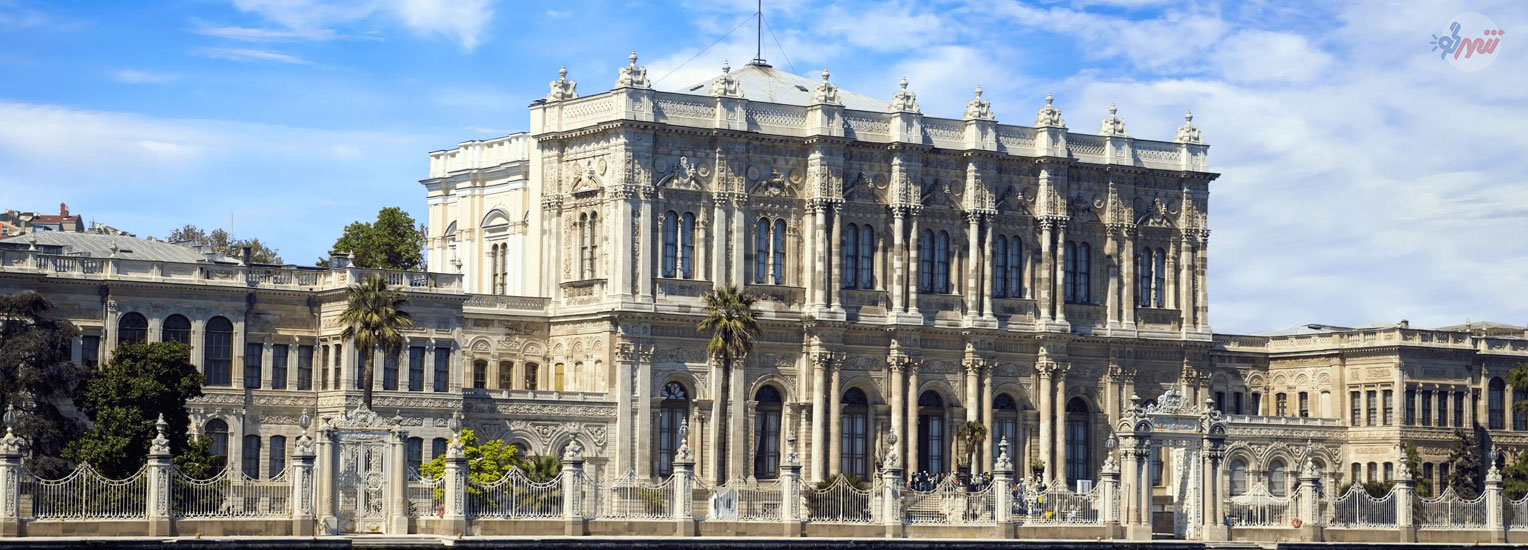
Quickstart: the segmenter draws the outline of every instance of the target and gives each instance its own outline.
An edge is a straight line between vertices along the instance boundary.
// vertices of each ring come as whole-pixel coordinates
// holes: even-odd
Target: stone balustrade
[[[408,292],[439,293],[459,293],[463,292],[462,275],[430,272],[366,269],[353,267],[324,269],[316,268],[248,266],[235,264],[166,262],[121,258],[102,258],[46,254],[30,251],[0,251],[0,270],[15,273],[33,273],[47,277],[124,282],[153,282],[282,290],[308,290],[319,291],[345,288],[372,275],[382,276],[390,285]]]

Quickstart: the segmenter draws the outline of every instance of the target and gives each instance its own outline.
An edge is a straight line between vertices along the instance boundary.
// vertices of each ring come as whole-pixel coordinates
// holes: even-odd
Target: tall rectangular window
[[[1304,418],[1309,418],[1310,402],[1308,392],[1298,392],[1299,417]]]
[[[1528,412],[1514,406],[1513,413],[1513,429],[1519,431],[1528,430]],[[1519,388],[1514,390],[1514,397],[1513,402],[1518,403],[1528,401],[1528,389]],[[1460,403],[1461,407],[1463,399],[1461,395]]]
[[[1275,400],[1275,416],[1288,416],[1288,412],[1287,393],[1276,393]]]
[[[514,369],[513,363],[509,361],[500,361],[498,364],[497,388],[502,389],[512,389]]]
[[[425,347],[421,346],[411,346],[409,349],[409,368],[408,391],[422,391],[423,387]]]
[[[320,373],[320,389],[326,390],[330,388],[330,381],[329,356],[331,352],[331,346],[325,345],[322,348],[318,366]]]
[[[352,377],[354,381],[354,388],[358,390],[363,389],[364,385],[363,374],[364,362],[365,358],[358,348],[353,366]],[[371,355],[376,355],[374,350]]]
[[[1215,409],[1223,414],[1228,412],[1228,403],[1226,403],[1226,394],[1222,391],[1217,391],[1215,394]]]
[[[1383,390],[1383,400],[1382,404],[1383,416],[1383,425],[1389,426],[1394,424],[1394,390]]]
[[[1263,411],[1261,407],[1261,402],[1262,394],[1259,392],[1252,392],[1250,396],[1250,406],[1249,410],[1251,414],[1258,415],[1263,415]]]
[[[450,375],[450,369],[449,364],[451,356],[451,349],[448,347],[435,347],[433,390],[437,392],[442,392],[447,391]]]
[[[270,437],[269,461],[269,474],[273,477],[283,472],[286,468],[286,437],[278,435],[274,435]]]
[[[1453,405],[1453,427],[1463,427],[1464,411],[1464,406],[1465,396],[1464,392],[1459,392],[1454,394]]]
[[[1243,392],[1233,392],[1232,397],[1232,412],[1235,414],[1245,414],[1244,403],[1244,396]]]
[[[1451,393],[1439,391],[1437,397],[1437,425],[1441,427],[1445,427],[1449,425],[1448,416],[1448,409]]]
[[[314,347],[310,345],[300,345],[298,348],[298,390],[311,390],[313,382],[313,369]]]
[[[1407,389],[1404,394],[1405,407],[1404,424],[1410,426],[1416,424],[1416,389]]]
[[[443,438],[436,438],[432,440],[431,453],[431,460],[440,457],[446,453],[447,445],[447,440]]]
[[[332,366],[333,370],[332,377],[333,384],[331,387],[334,389],[343,389],[344,383],[343,384],[344,377],[342,372],[343,368],[343,350],[344,346],[341,344],[335,344],[333,347]]]
[[[407,466],[410,472],[418,472],[423,462],[423,442],[422,438],[416,437],[409,437],[405,443],[405,457]]]
[[[1421,394],[1421,415],[1420,424],[1424,426],[1428,426],[1432,425],[1432,404],[1433,392],[1424,390]]]
[[[260,479],[260,453],[261,441],[259,435],[246,435],[243,439],[242,458],[241,465],[243,474],[251,478]]]
[[[1361,415],[1362,411],[1361,394],[1357,390],[1350,392],[1350,426],[1361,426]]]
[[[383,351],[383,390],[394,391],[398,389],[399,365],[399,356],[395,353],[390,353]]]
[[[100,336],[94,335],[86,335],[81,337],[81,364],[86,367],[93,368],[98,366],[99,360]]]
[[[245,388],[252,389],[259,389],[261,386],[261,365],[263,349],[262,344],[247,344],[244,356],[244,382]]]
[[[1371,426],[1378,425],[1378,408],[1377,391],[1371,390],[1366,392],[1365,396],[1367,405],[1367,410],[1366,425]]]
[[[288,361],[289,345],[273,345],[272,370],[272,389],[286,389],[288,382]]]

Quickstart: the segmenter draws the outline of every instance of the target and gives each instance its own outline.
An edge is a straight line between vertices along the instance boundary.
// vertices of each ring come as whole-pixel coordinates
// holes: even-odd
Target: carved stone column
[[[981,317],[985,320],[990,321],[992,327],[996,329],[996,319],[993,309],[994,276],[1003,276],[993,272],[993,248],[994,232],[993,215],[984,215],[987,221],[987,229],[981,241],[982,255],[982,271],[978,276],[982,289]]]
[[[707,228],[707,236],[710,245],[708,251],[711,267],[709,276],[715,288],[720,288],[725,285],[726,275],[725,257],[726,251],[727,218],[725,208],[728,201],[724,193],[715,193],[711,196],[713,203],[713,213]]]
[[[965,267],[965,287],[961,293],[964,299],[965,315],[969,318],[975,318],[979,313],[981,298],[978,283],[980,272],[980,225],[981,217],[979,213],[971,211],[965,213],[967,220],[967,259]]]
[[[1066,249],[1065,245],[1067,237],[1066,232],[1066,220],[1057,220],[1054,229],[1056,241],[1054,248],[1055,259],[1053,263],[1056,298],[1053,300],[1054,310],[1054,318],[1057,323],[1066,323],[1065,310],[1065,273]]]
[[[1053,403],[1054,389],[1052,377],[1057,365],[1049,360],[1042,359],[1035,367],[1039,377],[1039,398],[1037,406],[1040,417],[1039,435],[1040,443],[1040,454],[1039,458],[1046,466],[1046,478],[1054,478],[1055,468],[1053,450],[1054,439],[1052,434],[1054,422],[1053,409]]]
[[[1106,327],[1111,329],[1118,328],[1120,320],[1120,286],[1123,273],[1121,269],[1121,256],[1117,234],[1118,228],[1113,224],[1106,226],[1105,235],[1106,235],[1104,252],[1107,259],[1105,263],[1107,271],[1107,278],[1105,308],[1106,314]]]
[[[915,362],[909,362],[907,366],[907,434],[907,439],[905,443],[907,459],[906,464],[909,475],[918,472],[922,466],[919,462],[918,451],[918,446],[920,442],[918,409],[919,391],[918,371],[921,366]]]
[[[982,388],[980,404],[981,415],[980,420],[986,429],[987,437],[976,454],[979,458],[978,464],[982,465],[984,470],[987,465],[992,464],[995,459],[992,455],[994,431],[993,412],[995,364],[984,364],[981,369],[980,378],[982,382]]]
[[[1207,250],[1209,230],[1205,229],[1200,231],[1200,241],[1194,267],[1195,273],[1194,278],[1196,287],[1195,298],[1195,326],[1199,332],[1210,332],[1210,327],[1208,316],[1207,293]]]
[[[904,401],[905,388],[903,377],[903,365],[906,359],[898,355],[894,355],[888,359],[890,395],[889,401],[890,405],[891,427],[890,433],[895,437],[905,440],[906,408]]]
[[[1055,270],[1052,252],[1053,244],[1053,233],[1054,221],[1048,218],[1037,220],[1040,227],[1039,250],[1040,265],[1036,273],[1038,281],[1035,297],[1039,311],[1039,319],[1043,322],[1048,322],[1054,319],[1053,306],[1056,299],[1052,282]]]
[[[748,477],[751,472],[747,466],[750,455],[749,447],[752,443],[751,431],[746,429],[745,420],[753,411],[747,405],[747,388],[744,383],[747,363],[747,357],[738,357],[732,362],[729,384],[730,395],[726,397],[729,401],[727,409],[727,442],[726,446],[730,468],[729,478]]]
[[[831,311],[842,311],[842,297],[844,285],[842,280],[843,260],[844,249],[843,251],[842,227],[843,223],[842,214],[842,203],[835,202],[831,205],[832,221],[831,238],[829,245],[831,252],[828,256],[829,282],[829,290],[831,298]]]
[[[813,357],[811,398],[812,408],[811,475],[813,480],[821,480],[827,477],[825,456],[828,452],[825,446],[827,434],[826,426],[827,418],[826,371],[827,363],[832,359],[826,354],[820,353]]]
[[[904,209],[899,206],[892,206],[891,211],[893,218],[893,226],[892,230],[893,244],[891,251],[891,264],[892,272],[891,283],[887,289],[891,302],[893,316],[904,311],[904,298],[907,292],[905,259],[907,251],[904,247]]]
[[[830,365],[828,393],[828,399],[830,406],[829,419],[827,423],[831,428],[828,434],[828,471],[830,476],[835,476],[842,473],[841,464],[842,442],[841,431],[842,427],[841,376],[841,362]]]
[[[921,270],[920,255],[921,237],[920,226],[917,215],[919,211],[918,207],[908,207],[908,214],[910,229],[910,236],[908,250],[910,273],[906,282],[907,296],[907,310],[910,317],[916,319],[919,325],[923,322],[918,309],[918,298],[922,274]]]
[[[805,293],[804,303],[807,311],[813,311],[821,305],[819,289],[821,282],[817,274],[820,265],[818,255],[819,239],[823,230],[822,219],[817,201],[809,201],[805,213],[806,218],[803,223],[803,250],[801,272],[802,283]]]
[[[1138,302],[1136,291],[1138,284],[1136,273],[1137,267],[1135,261],[1137,251],[1135,245],[1134,234],[1135,230],[1133,226],[1127,225],[1121,228],[1122,240],[1123,245],[1119,255],[1123,267],[1121,276],[1122,294],[1120,307],[1121,311],[1121,328],[1131,330],[1136,328],[1135,312]]]

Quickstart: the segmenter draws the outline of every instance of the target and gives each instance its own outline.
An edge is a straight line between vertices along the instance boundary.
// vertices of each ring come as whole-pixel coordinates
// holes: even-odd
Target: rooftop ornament
[[[1174,141],[1178,143],[1195,144],[1199,144],[1203,143],[1199,128],[1192,123],[1193,119],[1193,115],[1190,111],[1185,114],[1185,120],[1184,125],[1178,128]]]
[[[1123,119],[1117,116],[1117,108],[1112,102],[1109,110],[1110,116],[1104,119],[1102,125],[1100,132],[1101,136],[1125,137],[1129,137]]]
[[[969,101],[967,107],[964,117],[965,120],[993,120],[994,116],[990,106],[990,102],[982,98],[983,91],[979,84],[974,90],[975,98]]]
[[[576,82],[566,79],[567,70],[564,64],[559,70],[559,79],[550,83],[550,91],[546,99],[549,102],[562,101],[577,98],[576,86]]]
[[[899,82],[900,90],[893,94],[891,103],[889,107],[889,111],[895,113],[899,112],[904,113],[920,113],[921,110],[916,101],[916,94],[912,92],[907,91],[908,85],[908,80],[903,76]]]
[[[1038,110],[1035,127],[1048,127],[1065,128],[1066,125],[1061,116],[1061,111],[1053,106],[1053,99],[1052,95],[1048,93],[1045,99],[1045,106]]]

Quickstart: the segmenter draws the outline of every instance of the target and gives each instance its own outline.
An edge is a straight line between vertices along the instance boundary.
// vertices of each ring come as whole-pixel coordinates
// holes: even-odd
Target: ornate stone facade
[[[1398,460],[1398,442],[1416,441],[1426,461],[1442,461],[1454,426],[1482,425],[1497,446],[1528,446],[1528,427],[1498,407],[1497,381],[1528,357],[1524,335],[1391,326],[1266,337],[1212,334],[1207,313],[1208,149],[1189,116],[1172,142],[1133,138],[1113,107],[1098,134],[1072,133],[1048,95],[1032,127],[1004,124],[978,89],[960,120],[925,115],[905,81],[883,101],[837,88],[825,70],[819,82],[753,64],[677,92],[655,91],[633,55],[609,91],[580,97],[565,70],[531,109],[529,132],[430,153],[427,193],[429,273],[384,273],[407,293],[416,324],[402,357],[378,364],[376,412],[400,417],[422,460],[444,451],[453,413],[464,413],[463,426],[550,456],[577,442],[596,477],[632,469],[640,477],[667,475],[680,446],[693,454],[698,475],[709,480],[776,476],[787,448],[799,451],[807,480],[848,472],[865,477],[886,459],[912,470],[953,470],[971,453],[978,471],[993,463],[1002,437],[1017,468],[1043,463],[1055,477],[1095,480],[1116,424],[1137,407],[1212,407],[1225,413],[1224,483],[1294,471],[1308,444],[1331,484],[1387,475]],[[143,316],[146,340],[167,339],[166,319],[184,315],[199,367],[225,360],[229,375],[193,404],[197,427],[225,422],[229,457],[242,458],[245,441],[266,443],[257,461],[268,464],[272,435],[296,441],[302,411],[338,418],[359,402],[354,351],[339,338],[344,286],[369,272],[346,267],[325,270],[57,256],[30,250],[0,250],[0,292],[38,289],[86,332],[75,357],[106,362],[129,313]],[[706,291],[731,283],[759,297],[760,332],[752,355],[731,367],[711,361],[696,327]],[[1165,494],[1178,492],[1175,448],[1164,447],[1151,454]],[[954,435],[965,422],[981,422],[992,436],[980,449],[966,450]],[[217,317],[232,323],[225,351],[206,327]]]

